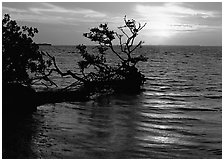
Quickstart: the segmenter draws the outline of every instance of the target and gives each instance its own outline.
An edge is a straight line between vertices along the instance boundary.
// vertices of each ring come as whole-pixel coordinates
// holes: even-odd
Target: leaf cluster
[[[39,31],[35,28],[24,26],[20,27],[15,20],[11,20],[10,16],[6,13],[2,21],[2,59],[3,77],[3,81],[7,83],[19,83],[30,84],[31,79],[30,81],[29,73],[42,74],[44,71],[46,67],[46,62],[44,61],[42,53],[39,51],[39,47],[33,40],[33,38],[37,32]]]
[[[92,41],[98,42],[101,45],[112,45],[111,43],[115,38],[115,32],[108,29],[108,25],[106,23],[104,24],[100,24],[99,27],[97,27],[91,28],[89,33],[84,33],[83,36],[91,40]]]

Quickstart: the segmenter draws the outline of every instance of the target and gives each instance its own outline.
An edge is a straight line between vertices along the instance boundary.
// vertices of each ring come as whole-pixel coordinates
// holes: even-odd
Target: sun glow
[[[171,35],[171,33],[167,30],[160,30],[155,33],[155,34],[161,37],[170,37]]]
[[[177,18],[172,14],[170,14],[170,12],[167,7],[168,6],[144,6],[138,5],[136,8],[136,9],[145,20],[149,22],[149,23],[147,26],[148,31],[154,31],[150,33],[159,38],[160,37],[170,37],[175,34],[173,25],[179,23]]]
[[[151,18],[152,20],[148,27],[148,29],[152,30],[153,31],[153,35],[159,37],[169,37],[173,35],[174,33],[172,29],[172,24],[176,24],[175,19],[168,17],[165,15],[159,15],[155,18],[157,19]]]
[[[155,36],[159,38],[168,38],[173,36],[176,32],[175,33],[173,26],[172,28],[172,24],[176,23],[174,19],[168,18],[163,20],[162,18],[158,18],[161,19],[156,21],[154,20],[150,21],[149,25],[147,27],[148,30],[150,35]]]

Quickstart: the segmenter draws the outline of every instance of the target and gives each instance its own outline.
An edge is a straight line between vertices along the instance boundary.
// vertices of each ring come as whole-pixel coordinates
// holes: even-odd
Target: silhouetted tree
[[[58,86],[49,78],[54,71],[62,76],[71,76],[77,80],[65,89],[76,86],[82,86],[88,93],[109,90],[139,90],[145,81],[144,75],[140,72],[136,66],[137,63],[143,61],[147,61],[147,58],[142,55],[136,54],[135,50],[142,46],[143,40],[135,44],[135,40],[140,31],[143,29],[146,24],[142,25],[134,20],[128,20],[125,15],[124,20],[124,25],[118,28],[120,31],[120,35],[119,33],[109,29],[107,24],[101,24],[97,27],[91,28],[89,33],[83,33],[83,36],[97,43],[97,53],[90,53],[85,45],[78,45],[77,48],[83,59],[77,63],[80,69],[80,74],[76,72],[69,70],[65,72],[61,71],[57,65],[55,57],[45,52],[39,51],[39,46],[32,41],[32,37],[39,31],[35,28],[24,26],[20,27],[15,21],[11,20],[9,15],[6,14],[3,19],[2,23],[3,53],[3,82],[12,83],[19,83],[29,85],[31,85],[37,81],[46,81],[51,83],[45,86],[53,85]],[[106,56],[109,52],[113,54],[119,59],[116,63],[112,64],[109,63]],[[113,43],[116,38],[120,44],[115,47]],[[117,49],[118,46],[119,52]]]
[[[3,83],[17,83],[27,85],[31,85],[33,80],[38,77],[44,77],[46,67],[50,65],[48,61],[44,61],[43,57],[43,53],[38,50],[39,46],[33,42],[33,36],[39,31],[35,28],[24,26],[20,27],[16,21],[10,19],[10,16],[7,14],[5,14],[2,23],[2,63],[3,79]]]
[[[145,79],[144,75],[140,72],[136,66],[137,63],[141,61],[147,61],[147,58],[142,55],[133,54],[137,48],[141,46],[143,42],[141,41],[136,45],[134,45],[135,39],[140,31],[141,31],[146,24],[142,25],[134,20],[127,20],[125,15],[124,20],[125,25],[117,28],[121,31],[121,34],[109,29],[107,24],[100,24],[99,27],[91,28],[89,33],[84,33],[83,36],[97,43],[98,43],[97,50],[98,48],[98,53],[94,55],[89,53],[85,45],[76,46],[82,56],[83,60],[79,61],[78,64],[85,80],[87,84],[96,88],[100,88],[104,89],[106,87],[112,88],[117,90],[121,89],[130,90],[139,90]],[[105,56],[107,54],[107,50],[111,50],[113,54],[115,54],[119,60],[115,65],[109,65]],[[113,41],[117,38],[119,42],[119,51],[115,50],[113,43]],[[86,72],[86,69],[92,67],[96,70],[93,72]]]
[[[135,50],[142,46],[143,41],[138,42],[135,46],[134,42],[139,32],[143,29],[146,24],[137,23],[135,20],[127,20],[126,15],[124,18],[124,26],[118,27],[121,33],[121,34],[109,29],[107,24],[100,24],[99,27],[90,28],[90,32],[82,34],[83,36],[98,44],[97,48],[98,52],[96,53],[90,53],[85,45],[79,45],[76,47],[81,55],[83,59],[80,61],[78,63],[80,69],[81,77],[80,75],[69,70],[66,72],[62,72],[58,67],[56,63],[55,57],[48,55],[52,60],[55,68],[50,70],[58,72],[60,75],[65,76],[69,75],[79,81],[68,86],[70,87],[76,86],[77,84],[82,84],[84,88],[90,92],[93,92],[107,90],[128,90],[139,91],[141,87],[145,81],[145,76],[140,72],[136,66],[137,63],[143,61],[147,61],[146,57],[142,55],[136,54]],[[110,50],[118,58],[118,62],[112,65],[108,62],[106,58],[106,54],[111,53],[107,51]],[[117,37],[119,44],[119,51],[115,50],[115,45],[114,47],[113,42]]]

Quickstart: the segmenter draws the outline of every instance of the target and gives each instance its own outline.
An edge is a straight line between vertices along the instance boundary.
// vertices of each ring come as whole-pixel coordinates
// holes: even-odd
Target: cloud
[[[51,16],[47,15],[43,16],[43,15],[25,14],[17,14],[13,13],[9,15],[14,19],[15,19],[19,21],[30,22],[40,23],[53,24],[69,24],[76,25],[75,21],[73,20],[72,22],[69,18],[65,18],[60,16]]]
[[[54,5],[55,4],[46,3],[42,3],[43,6],[41,7],[33,7],[29,8],[30,11],[37,14],[52,13],[66,14],[70,14],[74,15],[76,14],[81,15],[85,17],[105,17],[106,15],[106,14],[96,11],[89,9],[78,8],[68,9]]]
[[[152,17],[157,17],[163,15],[163,16],[166,15],[166,17],[174,17],[172,18],[179,17],[190,17],[195,16],[205,18],[212,17],[216,17],[218,13],[214,11],[200,10],[198,10],[182,6],[181,7],[181,3],[166,3],[163,5],[157,6],[153,6],[137,5],[135,10],[141,14],[149,14],[149,12]]]
[[[3,5],[2,10],[5,10],[7,12],[22,13],[26,13],[28,11],[26,10],[13,8],[7,7],[5,7]]]
[[[89,9],[82,8],[78,8],[68,9],[64,7],[62,7],[49,3],[32,3],[33,6],[29,6],[25,9],[12,8],[3,6],[3,13],[9,13],[13,19],[15,19],[19,21],[32,22],[38,23],[57,24],[76,25],[79,23],[93,22],[99,19],[104,19],[107,15],[103,13]]]
[[[167,3],[166,5],[165,3],[165,7],[168,13],[179,14],[183,16],[196,16],[204,18],[207,17],[214,17],[216,14],[216,12],[212,11],[201,10],[197,10],[185,7],[171,3]]]
[[[215,11],[211,11],[198,9],[193,9],[188,7],[184,7],[182,3],[166,3],[164,4],[155,6],[140,5],[136,5],[136,6],[135,10],[140,17],[146,21],[149,21],[149,25],[148,25],[147,29],[151,29],[155,31],[172,32],[177,33],[178,30],[178,32],[185,31],[189,32],[192,31],[197,31],[202,30],[206,31],[207,30],[212,31],[210,30],[215,30],[221,26],[216,26],[209,24],[205,25],[199,23],[198,19],[215,18],[219,17],[219,13]]]

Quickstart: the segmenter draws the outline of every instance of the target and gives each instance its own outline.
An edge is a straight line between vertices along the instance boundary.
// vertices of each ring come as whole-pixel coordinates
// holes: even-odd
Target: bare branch
[[[122,43],[122,36],[124,35],[119,35],[117,32],[116,35],[119,40],[119,44],[120,48],[123,53],[127,54],[126,50],[123,48],[123,45],[125,45],[125,43]]]
[[[144,41],[141,41],[130,51],[131,53],[139,47],[143,42]]]
[[[145,27],[147,23],[145,23],[141,28],[139,25],[138,31],[140,31]]]
[[[122,27],[117,28],[128,38],[129,38],[128,34],[122,29]]]
[[[48,56],[52,59],[55,69],[52,69],[52,71],[55,71],[63,77],[64,76],[68,76],[69,75],[78,80],[84,82],[86,82],[86,80],[82,78],[77,76],[77,74],[72,72],[69,70],[66,72],[65,73],[60,70],[56,63],[55,57],[50,55],[50,54],[47,53]]]
[[[109,46],[110,48],[113,52],[114,53],[124,62],[125,61],[114,49],[112,44]]]
[[[63,90],[67,90],[68,88],[76,86],[78,89],[79,84],[80,85],[82,84],[78,81],[77,81],[75,82],[74,82],[71,84],[62,89]]]

